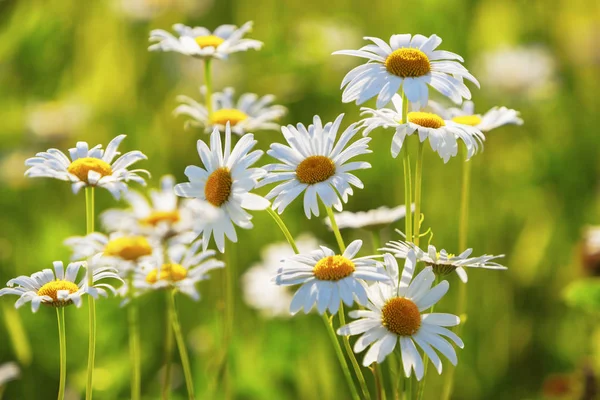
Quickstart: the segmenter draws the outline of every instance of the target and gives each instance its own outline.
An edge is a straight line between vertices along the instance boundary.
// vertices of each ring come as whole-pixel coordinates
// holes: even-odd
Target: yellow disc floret
[[[172,224],[179,222],[181,218],[178,210],[174,210],[172,211],[154,211],[150,213],[151,214],[144,218],[140,222],[144,224],[149,225],[155,226],[162,222],[166,222]]]
[[[206,36],[200,36],[195,38],[196,43],[198,44],[200,48],[211,47],[212,47],[216,48],[225,41],[223,38],[213,35],[210,35]]]
[[[222,125],[226,125],[228,121],[231,127],[235,126],[240,122],[248,118],[247,114],[237,109],[220,109],[215,111],[210,115],[210,119],[213,124]]]
[[[315,277],[320,280],[337,281],[347,277],[353,273],[356,269],[354,263],[349,259],[339,255],[325,257],[318,261],[313,270]]]
[[[57,280],[46,283],[37,291],[37,296],[49,296],[53,301],[45,301],[44,304],[50,305],[56,307],[60,307],[72,304],[72,300],[59,300],[58,295],[58,291],[67,291],[71,294],[76,292],[79,290],[78,286],[74,283],[70,281],[62,280]]]
[[[408,121],[415,124],[423,127],[437,129],[445,125],[444,120],[439,116],[435,114],[426,112],[408,112]]]
[[[229,169],[224,166],[213,171],[209,176],[205,184],[204,192],[207,201],[213,205],[219,207],[228,200],[229,196],[230,196],[233,182]]]
[[[102,176],[107,176],[112,174],[112,169],[110,165],[101,159],[90,157],[83,157],[85,158],[80,158],[74,161],[68,166],[67,171],[72,174],[78,177],[82,181],[88,183],[88,171],[94,171],[98,173]]]
[[[476,115],[465,115],[463,116],[459,116],[452,118],[452,122],[453,121],[460,124],[472,126],[478,126],[482,121],[480,116]]]
[[[104,255],[117,257],[129,261],[135,261],[144,256],[152,255],[152,248],[145,237],[139,236],[126,236],[124,237],[120,237],[109,241],[104,250]]]
[[[389,54],[384,63],[386,70],[392,74],[403,78],[424,76],[432,70],[427,55],[420,50],[415,48],[400,48]]]
[[[313,156],[309,156],[300,163],[296,169],[296,176],[299,181],[304,184],[314,184],[325,181],[335,174],[336,168],[334,163],[330,158],[320,155]]]
[[[146,277],[146,283],[154,284],[160,280],[171,282],[175,282],[183,280],[187,277],[187,271],[184,267],[179,264],[171,263],[163,264],[159,269],[155,269],[148,273]]]
[[[386,327],[389,331],[400,336],[410,336],[416,333],[419,329],[421,325],[421,315],[417,306],[413,301],[402,297],[396,297],[387,301],[381,310],[382,320],[382,325]]]

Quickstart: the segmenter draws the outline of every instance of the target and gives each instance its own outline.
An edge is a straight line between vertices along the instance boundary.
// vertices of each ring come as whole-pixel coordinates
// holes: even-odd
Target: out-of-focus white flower
[[[8,362],[0,365],[0,388],[8,382],[19,378],[20,374],[20,369],[16,362]]]
[[[114,8],[128,17],[133,19],[144,20],[150,20],[157,16],[169,11],[175,11],[185,15],[193,15],[197,17],[208,9],[213,4],[213,0],[114,0]]]
[[[64,102],[54,101],[34,105],[28,110],[27,123],[28,129],[36,136],[43,139],[54,140],[69,137],[76,133],[85,123],[89,116],[89,109],[83,104],[72,102]]]
[[[360,228],[373,229],[380,229],[397,221],[405,217],[406,213],[406,208],[404,204],[390,209],[385,206],[366,211],[353,212],[347,211],[335,214],[336,223],[339,229],[349,228],[356,229]],[[329,217],[323,220],[327,226],[331,228],[331,223]],[[411,211],[414,212],[414,204],[412,204]]]

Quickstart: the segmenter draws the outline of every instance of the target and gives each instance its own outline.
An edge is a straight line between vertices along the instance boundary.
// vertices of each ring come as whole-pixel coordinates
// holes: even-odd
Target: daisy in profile
[[[366,310],[351,311],[349,315],[357,320],[339,328],[337,332],[340,335],[361,335],[355,343],[354,350],[357,354],[370,346],[363,360],[365,368],[376,362],[380,364],[399,344],[403,367],[406,377],[410,377],[414,369],[417,380],[421,380],[424,374],[424,363],[416,345],[423,349],[440,375],[442,371],[442,363],[438,353],[449,359],[453,365],[457,365],[457,356],[453,347],[445,338],[449,339],[461,348],[465,347],[462,340],[446,327],[459,325],[459,317],[451,314],[439,313],[422,313],[438,302],[448,291],[449,285],[447,281],[443,281],[432,288],[435,276],[430,267],[426,267],[412,280],[417,260],[413,251],[408,253],[400,279],[398,272],[398,264],[391,254],[384,254],[385,265],[391,276],[396,276],[391,285],[375,284],[369,288],[369,302]]]
[[[280,125],[276,122],[288,112],[285,107],[272,104],[275,98],[272,94],[260,97],[253,93],[246,93],[240,96],[236,102],[234,98],[234,88],[228,87],[222,92],[212,93],[212,111],[209,117],[209,112],[206,106],[187,96],[180,96],[176,99],[182,103],[174,111],[174,115],[185,115],[192,118],[185,123],[186,127],[191,125],[203,127],[206,133],[212,132],[215,127],[224,133],[226,124],[230,123],[232,132],[240,136],[246,133],[264,130],[280,130]],[[202,86],[200,91],[204,97],[206,94],[206,87]]]
[[[223,59],[227,58],[229,54],[253,49],[258,50],[262,47],[263,43],[256,40],[244,38],[245,34],[251,31],[253,22],[247,22],[239,28],[234,25],[221,25],[213,32],[203,27],[196,27],[192,28],[182,24],[176,24],[172,27],[177,34],[176,36],[164,30],[159,29],[151,31],[149,40],[154,43],[149,46],[149,51],[177,52],[186,55],[201,58],[214,58]]]
[[[332,314],[337,314],[341,300],[348,306],[353,306],[355,299],[359,305],[367,305],[367,282],[380,281],[389,281],[388,275],[378,272],[378,262],[374,260],[374,256],[355,258],[362,246],[362,240],[354,240],[347,248],[342,255],[337,255],[329,248],[321,246],[319,250],[315,250],[308,253],[294,255],[281,261],[281,265],[274,282],[279,285],[301,285],[295,294],[290,305],[290,313],[295,314],[303,308],[305,313],[309,312],[316,303],[319,314],[323,314],[327,309]]]
[[[129,205],[130,209],[110,209],[99,215],[105,228],[110,232],[121,232],[133,235],[147,236],[161,240],[176,240],[189,243],[197,236],[192,232],[194,219],[206,208],[198,201],[186,199],[182,200],[174,193],[175,179],[170,175],[164,175],[160,181],[160,189],[149,191],[150,200],[142,193],[135,191],[130,191],[123,197]]]
[[[280,162],[263,167],[269,172],[260,182],[261,186],[277,182],[285,181],[274,188],[267,194],[266,199],[275,198],[272,207],[281,214],[294,199],[304,192],[304,209],[307,219],[313,214],[319,216],[318,197],[326,207],[334,207],[341,212],[344,204],[353,193],[351,185],[363,189],[363,184],[351,171],[370,168],[370,163],[357,161],[349,162],[354,157],[370,153],[368,146],[369,138],[362,138],[349,145],[350,140],[355,136],[359,129],[356,124],[349,125],[340,136],[336,144],[337,134],[343,117],[342,113],[334,122],[323,125],[319,116],[315,116],[313,124],[306,127],[300,123],[295,127],[291,125],[280,128],[289,146],[273,143],[267,154]]]
[[[367,229],[378,230],[398,221],[406,216],[406,208],[404,204],[390,209],[385,206],[366,211],[352,212],[346,211],[335,214],[335,219],[339,229],[349,228],[354,229],[358,229],[362,228]],[[329,218],[324,219],[324,221],[327,226],[331,228],[331,222]],[[414,212],[414,203],[411,207],[411,212]]]
[[[189,246],[181,244],[176,244],[168,248],[168,258],[162,249],[157,250],[152,260],[136,269],[133,283],[135,288],[143,291],[172,288],[187,295],[197,301],[200,297],[195,285],[200,281],[208,279],[207,273],[213,269],[225,267],[224,262],[214,259],[215,251],[211,250],[205,251],[201,250],[202,241],[197,241]]]
[[[492,256],[494,255],[485,255],[477,257],[469,257],[472,253],[472,249],[468,249],[458,255],[448,253],[445,249],[437,250],[435,246],[429,244],[427,252],[421,249],[412,243],[401,241],[389,241],[384,248],[380,250],[392,253],[395,257],[402,258],[407,258],[409,253],[414,253],[418,262],[422,262],[431,268],[436,275],[442,277],[454,272],[458,275],[462,282],[466,283],[468,279],[465,268],[479,268],[497,270],[506,270],[506,267],[494,261],[492,261],[504,257],[504,255]]]
[[[114,138],[104,150],[98,145],[90,149],[86,142],[78,142],[75,148],[69,149],[70,158],[57,149],[50,149],[46,152],[40,152],[34,157],[26,160],[25,165],[30,167],[24,174],[29,177],[48,177],[71,182],[73,193],[77,194],[83,187],[98,187],[107,189],[115,199],[119,199],[122,193],[127,192],[127,184],[130,180],[145,186],[145,180],[137,174],[142,173],[149,175],[148,171],[140,169],[128,170],[130,166],[138,161],[148,158],[139,151],[131,151],[121,156],[113,162],[114,158],[120,154],[117,150],[119,145],[126,135],[121,135]]]
[[[485,137],[481,131],[475,127],[444,119],[436,114],[428,112],[408,112],[406,123],[402,123],[402,98],[396,94],[392,99],[395,109],[379,109],[361,108],[361,115],[369,115],[362,121],[363,135],[368,135],[372,130],[380,127],[385,128],[394,128],[396,133],[393,137],[391,149],[392,156],[396,158],[401,151],[405,138],[417,132],[419,136],[419,140],[423,142],[428,139],[432,150],[438,153],[445,163],[452,157],[456,156],[458,152],[458,146],[457,139],[462,140],[467,148],[467,158],[472,157],[483,144]]]
[[[475,113],[475,107],[473,101],[465,101],[461,108],[452,107],[450,108],[445,108],[440,104],[431,100],[428,105],[435,113],[441,116],[445,119],[464,125],[472,126],[478,129],[482,132],[486,133],[501,126],[510,124],[515,125],[522,125],[523,121],[519,116],[519,112],[515,110],[504,107],[494,107],[483,115]]]
[[[89,262],[93,265],[92,271],[93,287],[88,286],[86,274],[84,273],[77,284],[77,280],[80,270],[86,271],[90,266],[85,262],[74,262],[69,264],[65,271],[63,262],[59,261],[53,262],[53,269],[45,269],[30,276],[22,276],[9,280],[6,288],[0,289],[0,297],[4,295],[17,295],[19,297],[14,306],[18,308],[30,301],[32,310],[36,312],[41,304],[56,307],[63,307],[72,304],[79,308],[82,303],[82,296],[87,294],[97,299],[100,295],[106,297],[108,291],[115,293],[114,287],[107,283],[96,283],[105,279],[113,279],[121,281],[114,268],[109,266],[102,266],[96,257]]]
[[[197,143],[197,149],[204,168],[192,165],[186,168],[185,173],[190,182],[178,184],[174,189],[177,196],[200,199],[209,205],[211,215],[196,220],[194,229],[197,234],[202,234],[205,251],[212,235],[220,252],[224,252],[225,246],[225,235],[233,242],[237,242],[236,225],[247,230],[253,227],[251,222],[252,216],[245,210],[263,210],[271,205],[265,198],[249,192],[257,186],[257,180],[266,173],[262,168],[250,168],[261,156],[264,152],[257,150],[251,151],[257,142],[252,134],[247,134],[241,137],[237,144],[231,150],[231,129],[227,123],[225,134],[225,144],[223,149],[219,130],[215,128],[211,135],[210,148],[200,139]]]
[[[293,294],[289,287],[275,284],[272,279],[281,266],[281,260],[294,254],[287,242],[281,242],[268,245],[261,251],[262,257],[260,262],[253,265],[242,275],[244,301],[253,308],[260,311],[262,315],[268,318],[279,317],[290,317],[289,308]],[[302,234],[297,237],[296,244],[300,252],[308,252],[313,249],[318,247],[318,243],[316,239],[310,235]]]
[[[447,51],[435,49],[443,42],[436,34],[429,37],[421,35],[400,34],[391,36],[389,44],[379,38],[364,37],[372,42],[358,50],[343,50],[334,52],[333,55],[346,55],[366,58],[368,62],[351,70],[344,78],[341,85],[344,90],[341,100],[345,103],[355,101],[358,106],[377,95],[376,109],[384,107],[398,91],[402,90],[410,102],[417,103],[422,107],[426,106],[429,96],[429,85],[459,105],[463,98],[470,99],[471,93],[461,78],[466,78],[479,87],[479,83],[460,62],[465,61],[458,55]]]

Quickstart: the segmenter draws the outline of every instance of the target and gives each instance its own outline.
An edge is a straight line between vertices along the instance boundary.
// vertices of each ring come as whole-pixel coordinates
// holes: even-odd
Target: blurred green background
[[[251,37],[265,42],[263,50],[235,54],[226,62],[215,62],[214,89],[232,86],[239,92],[272,93],[290,111],[282,123],[310,122],[314,113],[329,121],[346,112],[344,126],[359,119],[357,106],[341,103],[340,79],[361,60],[330,55],[333,50],[362,47],[362,35],[386,38],[395,33],[437,34],[445,40],[441,48],[464,55],[466,67],[482,82],[481,90],[471,87],[478,113],[500,104],[521,111],[523,127],[504,127],[489,133],[483,153],[474,157],[469,244],[477,254],[506,254],[507,272],[470,272],[468,321],[464,329],[465,349],[459,352],[455,399],[541,399],[545,379],[555,374],[573,374],[577,383],[583,367],[600,371],[600,348],[592,345],[597,318],[566,306],[561,294],[567,284],[583,275],[579,254],[582,227],[600,222],[598,194],[598,111],[600,86],[599,3],[591,0],[421,0],[417,1],[311,0],[123,0],[84,2],[76,0],[2,0],[0,10],[0,282],[50,266],[53,260],[67,260],[70,254],[62,242],[66,237],[85,233],[84,195],[73,196],[67,183],[46,179],[24,179],[24,159],[50,147],[66,150],[80,140],[106,145],[116,134],[128,134],[121,150],[141,149],[150,159],[138,166],[152,171],[150,186],[156,186],[161,175],[171,172],[181,183],[185,166],[199,163],[194,141],[208,138],[198,129],[183,130],[183,119],[171,116],[179,93],[197,98],[202,78],[202,62],[173,53],[148,53],[148,31],[177,23],[214,28],[224,23],[256,22]],[[345,399],[349,396],[320,317],[302,314],[290,319],[266,319],[244,303],[238,283],[232,363],[233,392],[238,399]],[[44,307],[35,315],[26,307],[13,311],[14,296],[0,298],[0,362],[18,361],[22,370],[21,378],[6,385],[5,399],[54,399],[58,384],[58,338],[54,310]],[[199,286],[204,298],[197,304],[186,298],[179,299],[181,321],[191,353],[198,398],[220,398],[222,390],[213,391],[217,363],[222,355],[223,273],[219,270]],[[96,399],[126,399],[130,394],[126,315],[115,298],[99,302]],[[437,246],[456,251],[461,162],[454,158],[446,165],[430,151],[425,154],[423,211]],[[358,172],[366,187],[356,191],[345,209],[355,211],[403,203],[402,164],[389,156],[390,132],[373,132],[371,170]],[[142,299],[143,396],[148,399],[158,398],[163,351],[164,313],[162,292]],[[87,352],[87,312],[71,307],[67,309],[68,397],[75,400],[83,393]],[[260,259],[260,249],[270,242],[284,240],[266,213],[255,213],[255,230],[238,230],[239,243],[230,247],[237,275]],[[306,221],[298,201],[282,215],[293,233],[311,232],[333,249],[336,241],[318,218]],[[459,281],[452,275],[450,291],[438,308],[452,313]],[[260,148],[267,149],[270,143],[284,141],[279,132],[257,132]],[[443,379],[432,373],[425,398],[436,399]],[[107,191],[97,191],[98,211],[116,206]],[[186,396],[181,369],[176,366],[174,399]],[[13,340],[30,342],[31,354],[14,349]],[[346,240],[363,237],[368,245],[370,237],[361,232],[344,232]]]

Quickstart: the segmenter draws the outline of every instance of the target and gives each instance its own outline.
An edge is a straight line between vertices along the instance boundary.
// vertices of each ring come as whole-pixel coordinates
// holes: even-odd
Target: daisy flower
[[[391,241],[386,244],[386,247],[380,250],[392,253],[395,257],[402,258],[406,258],[410,252],[414,253],[418,262],[422,262],[428,266],[432,267],[433,272],[440,277],[455,272],[465,284],[468,279],[465,268],[478,268],[500,270],[505,270],[508,268],[492,260],[504,257],[504,255],[492,256],[494,255],[484,255],[477,257],[468,257],[472,254],[472,249],[468,249],[458,255],[448,253],[445,249],[437,250],[435,246],[429,244],[427,252],[421,249],[412,243],[401,241]]]
[[[392,140],[391,152],[393,157],[397,157],[401,150],[406,137],[418,132],[419,140],[423,142],[428,139],[432,150],[438,153],[445,163],[452,157],[457,155],[458,151],[457,139],[461,139],[465,143],[468,158],[473,156],[483,144],[485,137],[481,131],[475,127],[458,123],[451,120],[446,120],[436,114],[427,112],[408,112],[406,123],[401,123],[402,117],[402,98],[396,94],[392,99],[395,109],[379,109],[361,108],[362,115],[371,115],[362,121],[363,135],[368,135],[373,129],[381,127],[386,128],[394,128],[396,132]]]
[[[357,106],[377,95],[376,107],[381,108],[388,104],[394,94],[402,90],[410,102],[425,106],[429,97],[429,85],[459,105],[463,98],[470,99],[472,94],[460,78],[466,78],[479,87],[479,83],[460,62],[464,61],[459,55],[446,51],[436,49],[443,41],[436,35],[432,35],[428,38],[422,35],[401,34],[391,36],[389,45],[381,39],[373,37],[363,38],[374,42],[356,50],[343,50],[334,52],[333,55],[347,55],[365,58],[368,62],[351,70],[343,79],[341,87],[345,88],[341,100],[346,103],[356,101]]]
[[[232,242],[237,242],[235,225],[248,230],[253,226],[251,222],[252,216],[244,210],[262,210],[269,207],[270,203],[262,197],[249,192],[257,186],[257,180],[266,173],[262,168],[250,168],[261,156],[264,152],[257,150],[251,151],[257,142],[252,134],[247,134],[241,137],[237,144],[231,150],[231,129],[227,123],[225,135],[225,147],[222,147],[219,130],[215,128],[211,135],[210,148],[200,139],[197,143],[197,149],[204,167],[188,166],[184,172],[190,181],[176,185],[174,189],[176,194],[181,197],[196,198],[208,203],[212,215],[208,218],[200,218],[195,221],[195,233],[203,235],[204,250],[207,249],[212,235],[220,252],[224,252],[226,235]]]
[[[190,125],[203,127],[206,133],[212,132],[215,127],[223,132],[228,121],[234,134],[241,135],[246,133],[264,130],[277,130],[281,127],[276,121],[287,113],[286,107],[272,104],[275,98],[272,94],[260,97],[253,93],[246,93],[240,96],[236,103],[234,99],[234,88],[228,87],[222,92],[217,92],[212,95],[212,112],[210,116],[206,106],[187,96],[180,96],[176,99],[182,103],[174,111],[174,115],[186,115],[192,119],[185,122],[186,127]],[[206,87],[202,86],[200,90],[203,97],[206,93]]]
[[[281,261],[282,264],[275,278],[275,283],[279,285],[301,285],[291,301],[290,312],[294,315],[303,308],[305,313],[309,312],[316,303],[318,313],[323,314],[327,309],[332,314],[336,314],[342,301],[348,306],[352,306],[355,299],[359,305],[367,305],[367,286],[366,281],[388,281],[390,277],[379,272],[377,263],[372,256],[355,258],[362,246],[362,240],[354,240],[347,248],[342,255],[337,255],[329,248],[322,246],[317,250],[307,253],[294,255]]]
[[[202,242],[198,241],[189,246],[181,244],[176,244],[168,248],[168,258],[162,249],[158,249],[151,261],[143,265],[135,271],[133,283],[134,287],[143,291],[172,288],[191,297],[195,301],[199,300],[200,296],[195,285],[200,281],[208,279],[207,272],[217,268],[221,268],[225,266],[223,262],[212,258],[215,254],[214,250],[203,251],[200,249]]]
[[[258,50],[262,47],[263,43],[259,41],[251,39],[243,38],[245,34],[251,31],[253,23],[250,21],[238,28],[234,25],[221,25],[213,32],[203,27],[196,27],[192,28],[182,24],[175,24],[173,28],[178,37],[164,30],[159,29],[150,31],[150,42],[157,42],[150,45],[148,49],[151,51],[161,51],[165,52],[172,51],[191,56],[201,58],[212,58],[225,59],[232,53],[253,49]]]
[[[447,281],[443,281],[432,288],[435,276],[430,267],[426,267],[412,280],[416,261],[414,252],[409,252],[400,280],[394,279],[392,285],[374,284],[369,289],[369,302],[366,310],[351,311],[349,315],[357,320],[341,327],[336,331],[340,335],[363,335],[355,342],[354,350],[357,354],[370,346],[363,360],[363,365],[367,367],[375,362],[382,363],[394,350],[399,342],[403,367],[406,377],[410,377],[413,369],[418,380],[421,380],[424,374],[424,363],[416,345],[422,349],[440,374],[442,370],[442,363],[437,352],[448,358],[453,365],[457,365],[457,356],[453,347],[444,337],[448,338],[461,348],[465,347],[462,341],[456,334],[444,327],[459,325],[459,316],[443,313],[422,313],[438,302],[448,291],[449,285]],[[398,277],[398,265],[393,256],[385,253],[384,258],[386,266],[392,276]]]
[[[268,245],[262,250],[262,258],[260,262],[251,266],[242,276],[242,285],[244,300],[251,307],[260,311],[262,315],[270,318],[275,317],[290,317],[289,308],[293,294],[289,287],[275,284],[271,278],[276,274],[280,267],[281,260],[286,257],[290,257],[294,254],[287,242],[281,242]],[[316,239],[310,235],[302,234],[296,240],[296,244],[300,252],[306,252],[318,247],[318,243]]]
[[[353,229],[357,229],[361,228],[377,230],[398,221],[406,216],[406,208],[404,204],[390,209],[385,206],[366,211],[352,212],[346,211],[335,214],[335,219],[339,229],[349,228]],[[327,226],[331,228],[331,222],[329,218],[324,219],[324,221]],[[411,206],[411,212],[414,212],[414,203]]]
[[[483,132],[488,132],[501,126],[511,124],[518,125],[522,125],[523,121],[519,116],[519,112],[515,110],[504,107],[495,107],[491,109],[483,115],[475,114],[474,105],[473,101],[465,101],[461,108],[452,107],[447,109],[438,103],[430,100],[429,106],[435,113],[441,116],[445,119],[450,120],[463,125],[473,126]]]
[[[19,378],[21,372],[19,367],[17,363],[13,362],[7,362],[0,365],[0,388],[1,390],[5,384],[11,381]],[[0,390],[0,394],[2,391]]]
[[[289,146],[276,143],[272,144],[267,154],[281,162],[263,167],[269,172],[260,182],[261,186],[276,182],[286,181],[271,190],[267,195],[267,199],[275,198],[272,207],[281,214],[294,199],[304,192],[304,209],[306,217],[310,219],[312,214],[319,216],[318,196],[327,208],[332,206],[341,211],[344,203],[348,201],[348,196],[354,194],[351,185],[362,189],[364,185],[351,171],[372,167],[368,162],[347,162],[356,156],[372,153],[368,148],[369,138],[362,138],[352,144],[347,145],[359,130],[356,124],[349,125],[336,142],[337,133],[343,117],[342,113],[334,122],[323,125],[319,116],[314,116],[314,124],[307,127],[300,123],[295,127],[291,125],[280,128]]]
[[[99,216],[105,228],[111,232],[121,232],[136,235],[146,236],[163,240],[169,239],[190,243],[196,236],[192,231],[194,219],[205,209],[199,201],[185,199],[181,201],[174,191],[175,181],[174,177],[170,175],[161,177],[159,190],[149,190],[150,201],[142,193],[135,191],[130,191],[123,197],[129,205],[130,209],[111,209],[104,212]]]
[[[24,174],[29,177],[48,177],[71,182],[73,193],[77,194],[83,187],[99,187],[107,189],[117,200],[121,194],[127,192],[127,182],[132,181],[145,185],[145,180],[137,174],[142,173],[149,175],[148,171],[140,169],[134,170],[126,169],[136,162],[147,158],[141,151],[131,151],[121,156],[113,162],[114,158],[121,153],[117,152],[119,144],[127,135],[119,135],[110,142],[105,151],[98,145],[90,149],[87,142],[77,142],[76,147],[69,149],[70,159],[62,152],[56,149],[50,149],[46,152],[37,153],[35,157],[26,160],[25,165],[30,167]]]
[[[4,295],[15,295],[19,297],[14,306],[18,308],[31,301],[32,312],[36,312],[41,304],[57,307],[62,307],[72,304],[79,308],[82,303],[82,296],[87,294],[97,299],[99,295],[107,297],[107,289],[115,294],[115,290],[111,284],[97,282],[106,279],[115,279],[121,281],[114,268],[107,266],[102,266],[98,264],[97,256],[89,262],[94,265],[90,266],[85,262],[73,262],[68,265],[65,272],[63,261],[57,261],[53,262],[54,269],[45,269],[30,276],[22,276],[9,280],[6,288],[0,289],[0,297]],[[93,271],[93,286],[89,288],[85,274],[77,284],[76,282],[80,269],[86,270],[91,267]]]

